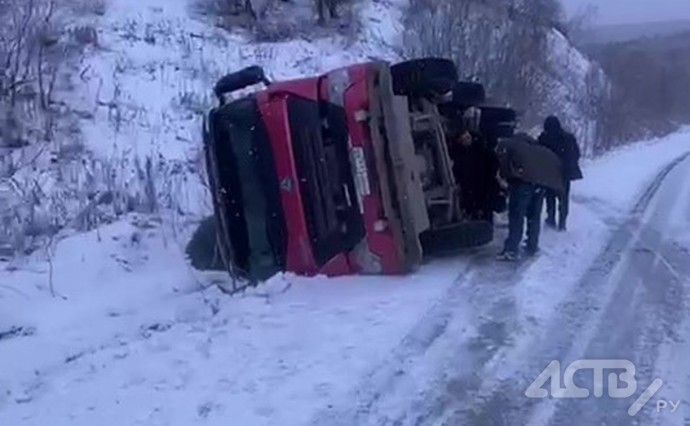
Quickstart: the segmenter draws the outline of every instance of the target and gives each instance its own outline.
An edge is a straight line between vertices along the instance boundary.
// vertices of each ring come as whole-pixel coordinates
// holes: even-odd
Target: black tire
[[[505,107],[493,106],[481,106],[481,131],[495,139],[502,138],[509,138],[514,135],[517,122],[517,112],[513,109]]]
[[[226,271],[226,268],[217,249],[217,230],[214,216],[210,216],[202,220],[186,247],[185,252],[192,266],[198,270]]]
[[[471,221],[465,221],[425,232],[420,235],[420,239],[424,252],[425,256],[435,256],[451,254],[463,249],[479,247],[488,244],[493,240],[494,232],[493,224],[488,221],[475,220]]]
[[[474,82],[470,82],[460,81],[462,82],[457,82],[452,90],[452,101],[455,106],[460,107],[468,107],[480,105],[486,100],[486,94],[484,86],[482,84]]]
[[[396,95],[419,97],[444,94],[451,91],[457,83],[458,77],[458,71],[453,61],[442,58],[421,58],[407,61],[392,65],[390,69],[393,82],[393,90]]]
[[[517,113],[514,109],[506,107],[496,106],[489,106],[485,105],[480,108],[481,109],[482,119],[488,122],[495,123],[506,123],[515,122],[517,119]]]

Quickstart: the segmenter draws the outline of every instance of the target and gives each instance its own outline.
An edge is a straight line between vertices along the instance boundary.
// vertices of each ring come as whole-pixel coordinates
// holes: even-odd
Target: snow
[[[661,164],[669,163],[680,154],[690,151],[690,129],[684,129],[669,136],[633,144],[620,148],[594,160],[584,162],[588,168],[588,178],[575,186],[574,195],[608,208],[630,209],[640,194],[639,192],[645,183],[650,183]]]
[[[690,151],[690,128],[666,137],[648,141],[642,141],[610,152],[604,156],[583,161],[584,179],[573,183],[571,191],[573,200],[569,217],[569,229],[568,233],[544,232],[540,241],[546,255],[532,268],[530,278],[523,285],[516,288],[517,297],[521,302],[524,317],[528,324],[546,320],[569,292],[598,255],[614,230],[620,225],[644,191],[663,167]]]
[[[471,278],[470,256],[434,261],[407,277],[379,277],[309,278],[281,275],[239,297],[227,297],[210,284],[223,276],[198,274],[186,266],[178,236],[159,223],[133,214],[124,220],[88,233],[71,235],[59,242],[48,264],[43,253],[23,262],[0,263],[0,332],[17,331],[0,339],[0,425],[182,424],[302,425],[326,406],[343,404],[362,386],[362,377],[376,378],[377,366],[389,364],[391,354],[403,361],[405,354],[394,354],[400,343],[442,315],[450,315],[446,331],[425,354],[438,362],[461,362],[446,358],[458,341],[476,336],[475,302],[493,289],[469,289],[453,283]],[[605,243],[615,222],[662,167],[690,148],[685,132],[662,140],[642,143],[585,163],[585,180],[576,183],[569,233],[545,231],[542,240],[543,253],[513,288],[523,334],[534,330],[550,316]],[[426,364],[419,364],[410,374],[424,382]],[[397,389],[401,401],[407,401],[414,392]],[[603,212],[594,206],[605,201],[612,208]],[[50,296],[50,264],[55,297]],[[626,176],[614,179],[618,171]],[[449,306],[449,294],[456,295]]]
[[[0,424],[24,425],[67,424],[190,424],[204,419],[223,425],[231,418],[239,424],[303,424],[309,415],[344,391],[411,328],[424,311],[455,278],[464,259],[440,262],[406,278],[360,277],[328,280],[283,276],[243,296],[229,299],[214,288],[202,289],[198,283],[205,279],[188,270],[178,246],[153,225],[134,218],[61,241],[52,260],[56,298],[50,297],[47,265],[38,263],[0,272],[0,331],[16,327],[31,331],[29,336],[10,337],[0,341],[3,361],[0,365]]]
[[[598,64],[590,61],[577,49],[558,30],[552,30],[547,39],[550,54],[548,58],[547,73],[544,83],[545,97],[544,104],[539,106],[541,115],[545,116],[556,112],[567,127],[573,131],[582,145],[583,153],[588,155],[592,153],[594,143],[599,136],[597,132],[597,121],[601,112],[596,106],[597,100],[603,98],[603,94],[609,90],[609,83],[608,78]]]
[[[226,278],[219,274],[199,274],[188,267],[182,250],[186,235],[172,223],[132,214],[87,233],[63,235],[52,250],[9,262],[0,260],[0,425],[239,425],[304,425],[323,408],[348,401],[358,392],[374,391],[380,366],[390,367],[390,357],[401,363],[409,353],[399,350],[402,341],[431,333],[424,327],[449,317],[445,334],[429,347],[427,355],[441,364],[462,362],[448,357],[459,342],[476,337],[476,313],[482,310],[469,302],[491,297],[492,288],[470,289],[457,284],[471,279],[470,256],[434,261],[407,277],[304,278],[281,274],[255,290],[231,298],[219,292],[212,283]],[[362,2],[355,11],[364,24],[363,32],[352,40],[344,36],[248,44],[245,35],[227,33],[191,15],[186,1],[146,0],[109,0],[106,15],[82,22],[98,29],[99,43],[79,65],[80,82],[68,96],[71,103],[94,115],[80,121],[81,135],[95,161],[85,168],[98,181],[112,169],[116,170],[116,189],[139,190],[137,160],[153,159],[156,171],[158,198],[170,201],[166,208],[193,219],[209,212],[207,194],[198,178],[200,116],[212,102],[209,92],[218,76],[247,65],[261,64],[272,78],[292,78],[371,58],[393,59],[404,0]],[[680,133],[661,140],[639,143],[585,163],[585,180],[576,183],[569,233],[543,232],[543,253],[511,291],[515,296],[520,324],[526,334],[556,313],[556,306],[575,284],[644,187],[664,165],[690,148],[690,134]],[[588,69],[583,57],[574,56],[576,75]],[[412,373],[422,382],[430,365],[422,363]],[[563,50],[554,60],[565,60],[573,53],[555,36]],[[412,388],[397,391],[414,395]],[[398,404],[410,395],[399,395]]]

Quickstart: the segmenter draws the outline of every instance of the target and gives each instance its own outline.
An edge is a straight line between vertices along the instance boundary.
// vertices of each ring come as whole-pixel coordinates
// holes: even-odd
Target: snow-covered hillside
[[[249,65],[258,64],[264,67],[270,77],[277,79],[294,78],[302,75],[316,73],[348,63],[384,56],[386,52],[369,40],[385,38],[395,34],[394,24],[397,11],[393,5],[386,7],[370,2],[363,3],[358,10],[359,18],[367,21],[369,16],[377,16],[378,23],[370,22],[365,33],[352,40],[337,36],[309,41],[303,39],[276,43],[254,43],[240,31],[234,34],[213,26],[211,20],[193,16],[191,1],[170,2],[162,0],[111,0],[108,11],[92,25],[99,29],[100,48],[94,49],[81,66],[80,76],[82,83],[76,88],[73,103],[93,112],[93,117],[81,123],[85,140],[100,157],[134,155],[188,163],[196,159],[200,144],[201,117],[212,104],[211,89],[216,80],[226,73]],[[194,211],[196,200],[180,200],[184,211]]]
[[[542,116],[555,113],[562,117],[567,126],[575,133],[585,155],[593,154],[601,128],[598,122],[608,93],[610,84],[604,72],[598,64],[589,60],[571,44],[560,32],[553,30],[549,35],[548,41],[550,53],[548,67],[549,71],[545,80],[546,91],[549,95],[538,108]]]

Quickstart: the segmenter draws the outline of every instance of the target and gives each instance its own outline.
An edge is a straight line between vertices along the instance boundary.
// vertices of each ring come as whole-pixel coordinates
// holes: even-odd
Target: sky
[[[690,20],[690,0],[562,0],[565,6],[567,11],[571,14],[588,5],[594,5],[598,10],[596,19],[596,23],[601,25],[658,21],[673,20]]]

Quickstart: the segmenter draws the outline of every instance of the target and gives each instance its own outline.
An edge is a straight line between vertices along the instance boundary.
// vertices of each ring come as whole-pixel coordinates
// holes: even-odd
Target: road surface
[[[531,279],[529,266],[494,266],[491,252],[481,252],[440,303],[435,306],[399,346],[365,378],[347,401],[325,409],[314,418],[313,425],[507,425],[690,425],[690,320],[690,243],[682,237],[690,235],[690,159],[685,155],[661,171],[626,217],[607,220],[613,231],[605,247],[578,280],[547,322],[527,324],[519,318],[514,286]],[[609,398],[606,377],[617,370],[605,370],[602,396],[577,399],[528,398],[524,391],[551,362],[558,359],[562,371],[572,362],[584,359],[630,360],[636,369],[634,394],[626,398]],[[582,370],[574,375],[576,385],[593,390],[593,371]],[[633,404],[652,383],[661,386],[656,393]],[[587,208],[605,215],[605,209],[589,200],[580,200]],[[555,274],[550,282],[540,282],[544,286],[558,286],[562,278]],[[477,324],[476,330],[468,330],[460,324]]]

